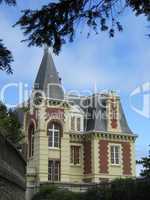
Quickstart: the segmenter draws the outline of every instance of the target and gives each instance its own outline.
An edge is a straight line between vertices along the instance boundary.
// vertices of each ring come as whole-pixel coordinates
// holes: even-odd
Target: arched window
[[[58,123],[54,122],[50,123],[49,122],[48,129],[48,147],[51,148],[59,148],[60,146],[60,141],[61,131],[61,127]]]
[[[34,125],[35,124],[31,123],[28,130],[28,150],[29,154],[28,152],[29,157],[32,157],[34,154],[34,140],[35,132]]]

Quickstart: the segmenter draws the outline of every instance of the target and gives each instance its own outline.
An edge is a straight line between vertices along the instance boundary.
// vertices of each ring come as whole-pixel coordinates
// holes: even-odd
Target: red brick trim
[[[50,117],[52,119],[56,119],[62,121],[64,121],[64,109],[60,108],[47,108],[46,111],[45,121],[47,121]]]
[[[31,114],[29,114],[29,121],[30,123],[29,122],[29,126],[31,122],[32,124],[33,122],[35,126],[35,130],[37,128],[37,124],[38,124],[37,120],[36,111],[34,110],[35,111]]]
[[[126,175],[131,175],[132,174],[131,163],[131,144],[128,142],[122,142],[123,154],[123,174]]]
[[[34,156],[30,154],[32,154],[31,150],[32,152],[32,134],[35,134],[35,126],[33,122],[31,121],[29,126],[28,129],[28,155],[29,157]]]
[[[122,159],[123,171],[123,175],[132,175],[131,158],[131,146],[130,142],[118,142],[114,141],[100,140],[99,143],[99,159],[100,169],[100,173],[104,173],[106,174],[110,173],[108,171],[109,158],[108,157],[108,145],[109,143],[120,144],[122,147]]]
[[[102,140],[100,140],[99,143],[99,161],[100,169],[100,173],[103,173],[108,174],[108,141]]]
[[[115,99],[111,99],[111,117],[110,115],[111,119],[111,127],[114,129],[116,129],[118,125],[117,122],[117,103]]]
[[[92,172],[92,156],[91,153],[92,155],[91,148],[91,141],[85,141],[84,144],[84,174],[91,174]]]

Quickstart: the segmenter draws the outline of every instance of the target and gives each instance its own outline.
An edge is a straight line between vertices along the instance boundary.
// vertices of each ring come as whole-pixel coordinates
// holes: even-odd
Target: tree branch
[[[0,0],[0,4],[4,2],[5,3],[9,5],[10,6],[15,6],[16,4],[16,0]]]
[[[13,62],[13,58],[11,53],[3,44],[1,38],[0,40],[0,70],[5,71],[9,74],[13,74],[11,73],[13,72],[11,66],[11,62]]]
[[[73,41],[76,31],[76,25],[83,21],[88,27],[93,29],[97,34],[99,27],[101,31],[108,31],[110,37],[113,37],[116,31],[122,31],[123,28],[118,18],[125,9],[125,8],[130,7],[136,15],[144,14],[150,21],[150,0],[97,0],[59,0],[58,3],[50,3],[44,6],[39,10],[24,10],[22,16],[15,25],[19,25],[23,31],[26,38],[24,41],[28,42],[28,46],[41,46],[46,43],[47,45],[52,47],[54,52],[57,54],[59,53],[63,44],[66,43],[66,40]]]

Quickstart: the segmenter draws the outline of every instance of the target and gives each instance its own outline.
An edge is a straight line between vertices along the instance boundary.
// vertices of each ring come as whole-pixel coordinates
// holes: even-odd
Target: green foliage
[[[127,179],[123,180],[122,179],[118,179],[118,180],[113,181],[111,187],[112,199],[118,200],[122,199],[122,200],[137,199],[135,198],[134,198],[136,194],[137,190],[136,192],[135,185],[135,181],[131,179]]]
[[[0,4],[4,2],[5,3],[9,5],[13,5],[12,6],[16,5],[16,0],[0,0]]]
[[[125,179],[117,179],[119,180],[115,180],[110,184],[105,184],[100,185],[96,188],[88,191],[85,195],[85,200],[131,200],[135,199],[137,200],[141,200],[145,199],[146,200],[150,199],[150,180],[146,180],[142,179],[141,180]]]
[[[33,200],[39,200],[43,199],[46,200],[50,199],[50,198],[54,192],[55,193],[57,190],[57,188],[53,186],[54,187],[47,187],[41,188],[39,192],[37,194],[36,193],[32,199]]]
[[[5,47],[1,39],[0,40],[0,70],[5,71],[9,74],[12,74],[12,69],[11,64],[13,61],[12,53]],[[13,6],[16,5],[16,0],[0,0],[0,4],[4,2],[5,3],[9,5],[9,6]]]
[[[82,194],[76,193],[71,192],[71,191],[59,189],[54,186],[47,186],[42,188],[39,190],[41,191],[36,194],[35,195],[32,199],[33,200],[60,200],[60,199],[63,200],[76,200],[80,199],[81,200]]]
[[[141,164],[143,166],[143,170],[141,171],[140,175],[145,178],[150,178],[150,152],[148,157],[143,157],[141,160],[137,161],[137,164]]]
[[[71,192],[67,190],[63,190],[55,188],[47,187],[40,190],[40,192],[35,195],[32,200],[61,200],[111,200],[134,200],[132,199],[139,200],[149,200],[150,198],[150,179],[139,179],[135,180],[131,179],[118,179],[116,180],[115,180],[110,183],[100,184],[95,187],[96,188],[91,189],[84,193],[77,193]]]
[[[11,53],[3,44],[1,38],[0,40],[0,70],[5,71],[10,74],[11,72],[12,74],[11,62],[13,62],[13,58]]]
[[[133,10],[136,14],[136,15],[145,14],[143,15],[147,16],[148,20],[150,20],[150,0],[128,0],[127,2],[129,5]]]
[[[42,46],[44,43],[53,48],[53,51],[57,54],[60,52],[62,45],[68,41],[72,42],[79,27],[83,28],[85,24],[89,29],[87,36],[89,36],[91,28],[97,35],[101,31],[108,31],[110,37],[114,37],[116,31],[123,32],[123,28],[120,22],[120,16],[127,8],[131,8],[135,15],[145,15],[150,22],[150,0],[86,0],[58,0],[43,6],[40,10],[32,10],[28,9],[23,11],[23,15],[20,18],[15,25],[19,25],[23,31],[26,39],[22,41],[28,41],[28,46]],[[2,40],[0,40],[0,69],[9,73],[12,73],[11,64],[13,60],[11,52],[3,45]],[[0,4],[4,2],[8,5],[12,6],[16,6],[16,0],[0,0]],[[147,35],[150,36],[150,34]]]
[[[35,45],[36,46],[41,46],[45,44],[52,47],[55,53],[58,54],[61,49],[62,45],[68,40],[72,42],[77,31],[81,27],[86,24],[90,30],[92,29],[96,34],[100,31],[108,31],[110,37],[114,37],[116,31],[122,31],[123,29],[119,19],[121,15],[127,8],[131,8],[133,12],[137,15],[141,15],[142,14],[146,16],[149,21],[150,19],[150,0],[123,0],[125,1],[117,0],[64,0],[60,0],[56,2],[58,3],[53,2],[43,6],[40,10],[24,10],[22,16],[15,25],[20,25],[24,33],[27,38],[22,41],[27,41],[29,46]],[[89,37],[90,33],[87,34]],[[78,25],[81,24],[81,26]]]
[[[139,200],[147,199],[148,200],[150,197],[150,189],[149,191],[150,185],[150,180],[142,179],[133,180],[131,179],[124,179],[126,180],[121,179],[113,182],[111,188],[112,195],[112,199],[119,200],[130,200],[134,199]]]
[[[12,142],[13,144],[18,145],[19,141],[23,138],[23,136],[21,132],[21,126],[18,119],[16,112],[11,110],[7,110],[6,106],[0,102],[0,133],[2,134]]]

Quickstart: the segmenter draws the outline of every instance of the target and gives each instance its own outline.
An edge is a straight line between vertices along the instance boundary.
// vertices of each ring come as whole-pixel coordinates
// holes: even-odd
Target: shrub
[[[55,187],[45,187],[40,190],[40,192],[35,195],[32,200],[83,200],[134,200],[132,199],[139,200],[149,200],[150,198],[150,180],[148,179],[136,179],[138,180],[130,179],[119,179],[115,180],[110,183],[100,184],[95,187],[96,188],[91,189],[84,193],[77,193],[62,189],[59,189]]]
[[[54,186],[48,187],[50,186],[44,186],[46,187],[42,187],[38,193],[33,196],[32,200],[50,200],[53,193],[57,191],[58,189]]]
[[[64,200],[76,200],[80,199],[81,200],[81,198],[82,194],[78,193],[76,193],[63,189],[58,189],[57,187],[53,186],[48,186],[41,188],[39,192],[33,196],[32,200],[61,200],[59,199]]]

